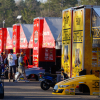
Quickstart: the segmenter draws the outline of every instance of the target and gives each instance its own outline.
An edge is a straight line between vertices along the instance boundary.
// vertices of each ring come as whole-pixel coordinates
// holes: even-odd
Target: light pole
[[[96,4],[97,6],[97,2],[93,2]]]
[[[20,24],[21,24],[21,21],[22,15],[18,15],[17,18],[18,19]]]
[[[5,20],[3,20],[3,27],[4,29]]]
[[[78,7],[80,4],[80,0],[78,0]]]

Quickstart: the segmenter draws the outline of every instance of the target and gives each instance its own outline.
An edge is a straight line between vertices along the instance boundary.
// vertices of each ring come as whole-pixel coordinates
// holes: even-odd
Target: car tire
[[[3,88],[3,93],[0,93],[0,99],[3,99],[4,97],[4,90]]]
[[[42,81],[41,83],[41,87],[43,90],[47,90],[51,87],[47,84],[46,83],[46,82]]]

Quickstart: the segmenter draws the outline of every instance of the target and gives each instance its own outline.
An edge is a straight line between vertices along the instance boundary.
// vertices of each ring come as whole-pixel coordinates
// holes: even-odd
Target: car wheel
[[[2,94],[0,94],[0,99],[3,99],[4,97],[4,93]]]
[[[31,79],[36,79],[37,82],[38,80],[38,76],[33,74],[31,74],[26,78]]]
[[[4,97],[4,90],[2,86],[1,89],[2,87],[1,91],[2,89],[2,93],[0,93],[0,99],[3,99]]]
[[[47,84],[46,83],[46,82],[42,81],[41,83],[41,87],[43,90],[47,90],[51,87]]]

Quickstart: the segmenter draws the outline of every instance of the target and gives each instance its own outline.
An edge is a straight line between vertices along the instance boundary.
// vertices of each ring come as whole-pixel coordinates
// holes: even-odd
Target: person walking
[[[8,55],[8,60],[9,68],[8,75],[9,81],[10,83],[10,77],[13,69],[13,83],[15,81],[15,77],[16,69],[16,62],[17,58],[15,54],[13,54],[13,50],[11,49],[9,54]]]
[[[19,82],[17,81],[21,74],[25,75],[24,76],[25,82],[29,82],[26,77],[25,70],[25,68],[24,55],[22,51],[21,53],[18,60],[19,64],[18,69],[19,74],[16,79],[15,82]]]

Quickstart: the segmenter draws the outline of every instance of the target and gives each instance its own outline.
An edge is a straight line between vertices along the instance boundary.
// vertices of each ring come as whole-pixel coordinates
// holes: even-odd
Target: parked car
[[[99,90],[100,86],[99,88],[99,82],[100,78],[95,76],[96,75],[81,75],[83,76],[78,76],[74,78],[70,78],[60,82],[55,85],[53,90],[52,94],[56,94],[61,95],[61,94],[66,95],[75,95],[77,91],[75,90],[78,89],[80,93],[84,93],[92,95],[99,95]]]
[[[0,99],[3,99],[4,97],[4,80],[2,75],[1,74],[0,83]]]
[[[45,69],[42,69],[42,67],[32,67],[34,68],[29,68],[25,70],[26,75],[27,79],[31,79],[29,80],[34,79],[39,80],[39,73],[45,73]],[[19,81],[24,79],[24,77],[25,76],[21,75],[20,74]],[[15,76],[15,80],[16,79],[19,73],[20,72],[16,72]]]

